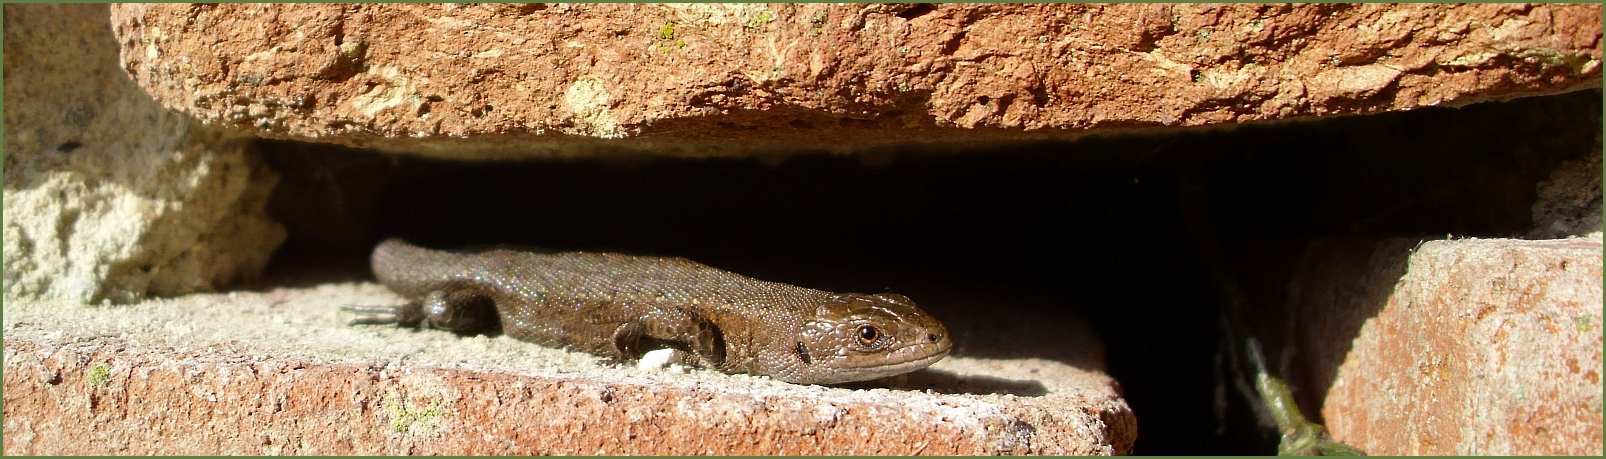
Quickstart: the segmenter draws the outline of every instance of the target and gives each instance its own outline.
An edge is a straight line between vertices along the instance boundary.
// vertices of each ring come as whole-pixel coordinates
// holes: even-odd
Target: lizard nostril
[[[934,343],[940,341],[941,337],[941,335],[935,334],[927,334],[927,336],[928,340]]]

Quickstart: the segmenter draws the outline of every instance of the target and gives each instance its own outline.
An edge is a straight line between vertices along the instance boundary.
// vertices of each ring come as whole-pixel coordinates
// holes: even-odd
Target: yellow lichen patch
[[[87,377],[88,382],[95,388],[104,388],[110,383],[110,367],[103,364],[96,364],[91,367],[88,372]]]
[[[389,417],[392,430],[401,433],[412,431],[426,430],[435,427],[436,421],[444,414],[443,403],[438,400],[431,401],[427,407],[416,407],[394,400],[387,400],[384,405],[384,410]]]
[[[612,97],[605,89],[600,79],[593,76],[587,76],[579,79],[565,91],[564,99],[569,108],[573,112],[577,122],[587,128],[585,134],[605,138],[619,138],[623,136],[611,111]]]

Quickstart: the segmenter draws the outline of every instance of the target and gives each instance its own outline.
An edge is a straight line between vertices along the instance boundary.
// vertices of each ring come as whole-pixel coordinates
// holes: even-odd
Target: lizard
[[[746,277],[681,258],[598,252],[564,252],[508,245],[446,250],[428,249],[392,237],[375,246],[370,261],[374,275],[381,284],[408,300],[407,304],[344,307],[357,315],[352,324],[383,324],[440,329],[466,334],[497,331],[519,340],[595,354],[621,362],[640,359],[646,351],[665,347],[676,350],[676,361],[729,373],[746,373],[798,384],[834,384],[875,379],[920,370],[945,357],[953,345],[945,326],[906,297],[892,293],[834,293]]]

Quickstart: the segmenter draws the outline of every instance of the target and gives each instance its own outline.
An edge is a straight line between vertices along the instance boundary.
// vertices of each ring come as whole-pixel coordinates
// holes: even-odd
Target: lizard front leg
[[[690,354],[676,359],[675,363],[696,364],[710,368],[721,368],[725,361],[726,351],[724,338],[718,326],[691,313],[682,310],[669,308],[659,308],[616,327],[613,339],[615,350],[622,359],[639,359],[646,351],[665,346]]]

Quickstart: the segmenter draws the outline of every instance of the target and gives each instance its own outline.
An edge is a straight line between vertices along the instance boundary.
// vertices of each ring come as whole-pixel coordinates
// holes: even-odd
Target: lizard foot
[[[344,305],[339,310],[350,318],[348,325],[404,324],[404,312],[408,305]]]

